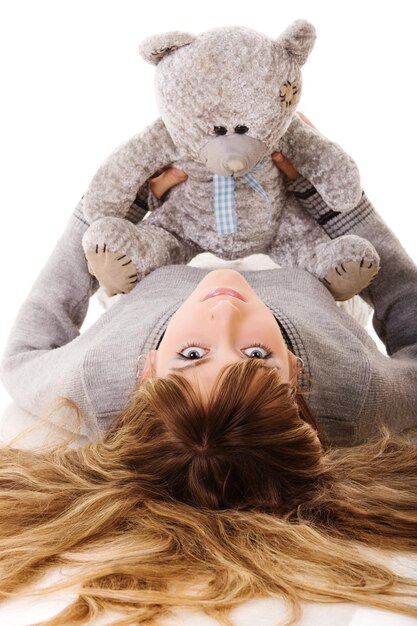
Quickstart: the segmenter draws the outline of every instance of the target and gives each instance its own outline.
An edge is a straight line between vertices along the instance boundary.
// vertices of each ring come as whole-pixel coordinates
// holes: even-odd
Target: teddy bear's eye
[[[227,134],[227,128],[226,128],[223,126],[214,126],[214,133],[219,136]]]
[[[235,133],[242,134],[244,134],[248,132],[248,127],[244,125],[239,125],[235,127]]]

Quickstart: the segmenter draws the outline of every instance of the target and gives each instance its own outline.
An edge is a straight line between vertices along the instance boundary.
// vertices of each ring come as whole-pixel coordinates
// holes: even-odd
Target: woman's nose
[[[221,300],[212,307],[210,311],[210,322],[209,327],[212,338],[217,341],[217,347],[218,353],[225,361],[225,363],[231,363],[241,357],[241,355],[236,356],[236,351],[234,346],[235,342],[235,334],[239,332],[241,312],[238,307],[228,300]]]

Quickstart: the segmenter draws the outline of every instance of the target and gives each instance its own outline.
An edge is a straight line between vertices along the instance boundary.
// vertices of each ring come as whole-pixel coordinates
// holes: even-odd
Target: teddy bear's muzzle
[[[243,156],[239,155],[233,155],[228,157],[225,161],[223,165],[224,165],[225,169],[229,170],[235,174],[245,171],[247,171],[248,163],[247,159]]]
[[[266,144],[259,140],[246,135],[232,134],[217,137],[210,139],[200,152],[199,158],[206,166],[209,171],[220,176],[240,176],[251,170],[266,155],[268,150]]]

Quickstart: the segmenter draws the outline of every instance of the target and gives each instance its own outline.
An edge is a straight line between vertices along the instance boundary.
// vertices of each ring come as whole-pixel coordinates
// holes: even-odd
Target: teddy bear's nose
[[[224,167],[229,170],[235,173],[245,170],[248,166],[248,162],[246,158],[242,156],[238,155],[234,155],[228,157],[224,162]]]

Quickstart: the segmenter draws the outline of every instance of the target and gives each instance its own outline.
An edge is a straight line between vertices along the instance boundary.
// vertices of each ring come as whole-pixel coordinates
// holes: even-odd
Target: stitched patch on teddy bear
[[[291,81],[293,82],[287,80],[280,88],[280,92],[281,112],[284,112],[289,106],[295,102],[296,96],[298,92],[298,86],[297,81]]]

